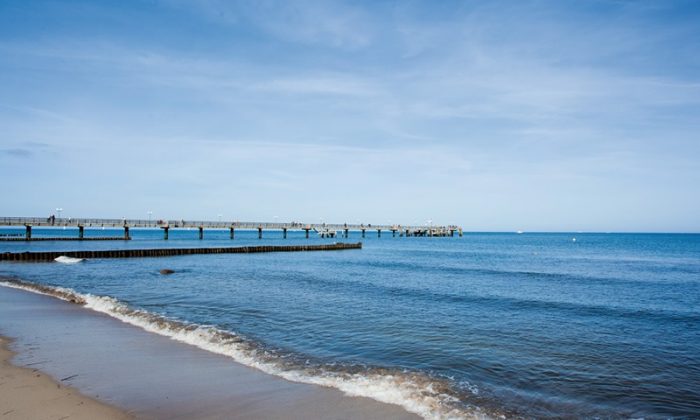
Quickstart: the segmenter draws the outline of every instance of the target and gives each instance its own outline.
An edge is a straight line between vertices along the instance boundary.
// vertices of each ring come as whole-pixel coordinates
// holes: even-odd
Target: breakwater
[[[74,251],[65,251],[0,253],[0,261],[21,261],[30,262],[51,261],[60,256],[85,259],[106,258],[134,258],[180,256],[185,255],[220,254],[234,254],[282,252],[329,251],[356,249],[362,249],[362,242],[356,243],[340,243],[316,245],[279,245],[257,246],[229,247],[203,248],[178,248],[144,249],[102,250]]]

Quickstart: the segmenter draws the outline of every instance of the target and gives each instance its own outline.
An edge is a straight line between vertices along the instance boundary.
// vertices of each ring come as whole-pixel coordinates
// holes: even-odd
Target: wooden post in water
[[[378,237],[379,239],[381,236],[381,229],[377,229]]]
[[[306,227],[308,228],[304,228],[305,232],[305,235],[306,239],[309,239],[309,232],[310,228]]]
[[[164,226],[162,228],[164,232],[164,240],[168,240],[169,238],[169,226]]]
[[[233,240],[234,238],[234,227],[230,227],[230,239]]]
[[[129,230],[129,226],[125,225],[124,228],[124,238],[125,240],[129,240],[130,239]]]
[[[25,225],[26,233],[26,240],[30,240],[31,239],[32,231],[32,226],[30,225]]]
[[[259,226],[258,229],[258,238],[261,239],[262,239],[262,230],[263,230],[262,226]]]
[[[84,239],[84,226],[80,225],[78,226],[79,230],[79,239]]]
[[[181,249],[175,248],[153,249],[96,250],[92,251],[55,251],[4,253],[0,253],[0,261],[52,261],[57,257],[62,255],[74,258],[124,258],[147,257],[160,257],[184,255],[220,254],[225,253],[236,254],[243,253],[276,252],[311,251],[322,251],[356,249],[362,249],[362,242],[354,244],[342,243],[315,245],[267,246],[257,246],[224,248],[220,247],[212,248],[187,248]]]
[[[283,238],[286,239],[287,239],[287,228],[285,228],[287,227],[283,228]]]
[[[365,238],[365,229],[361,229],[362,237],[363,238]]]
[[[199,229],[199,239],[202,240],[203,238],[203,226],[200,226]]]
[[[346,227],[344,231],[345,235],[345,238],[348,238],[349,236],[349,229],[347,228]]]
[[[392,229],[392,237],[395,237],[396,235],[396,229]]]

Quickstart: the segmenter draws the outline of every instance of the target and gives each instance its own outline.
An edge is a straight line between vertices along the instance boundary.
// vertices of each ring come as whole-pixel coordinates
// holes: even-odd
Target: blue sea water
[[[276,366],[279,372],[304,372],[304,378],[388,378],[412,383],[417,404],[435,404],[427,412],[439,417],[474,412],[511,417],[700,417],[700,234],[468,233],[462,238],[408,238],[352,233],[347,241],[363,241],[363,250],[333,252],[209,255],[157,258],[89,260],[79,264],[37,263],[0,263],[0,275],[17,277],[38,284],[69,288],[79,293],[114,298],[131,308],[193,325],[209,326],[230,334],[222,343],[243,346],[245,357],[238,360],[252,364],[253,358]],[[169,241],[163,241],[161,231],[133,229],[133,241],[77,242],[0,242],[0,251],[103,249],[165,247],[221,246],[334,242],[340,239],[303,238],[303,232],[292,232],[286,241],[279,232],[265,232],[265,239],[257,240],[257,232],[238,232],[232,242],[227,231],[206,231],[204,241],[197,240],[197,230],[171,230]],[[77,235],[77,230],[34,229],[34,236]],[[119,236],[120,230],[86,230],[86,236]],[[175,275],[159,275],[161,268],[175,269]],[[382,387],[367,387],[368,392],[382,393]]]

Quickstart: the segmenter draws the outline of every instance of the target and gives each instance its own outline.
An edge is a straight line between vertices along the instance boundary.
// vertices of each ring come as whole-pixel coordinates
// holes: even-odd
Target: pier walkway
[[[332,223],[307,224],[299,222],[280,223],[276,222],[207,221],[164,220],[121,219],[33,217],[0,217],[0,226],[25,226],[25,233],[24,240],[32,240],[32,227],[78,227],[78,240],[84,240],[84,227],[119,228],[124,230],[123,239],[130,240],[130,228],[150,228],[163,230],[163,239],[168,240],[169,230],[175,228],[197,228],[199,232],[199,239],[204,239],[204,229],[228,229],[230,233],[230,238],[234,239],[236,230],[258,230],[258,238],[262,239],[264,230],[281,230],[286,240],[288,230],[297,230],[304,231],[307,239],[312,231],[323,237],[334,237],[343,235],[347,238],[350,231],[361,232],[363,239],[368,231],[375,232],[379,238],[383,232],[390,232],[394,238],[397,234],[404,237],[421,236],[430,236],[441,237],[458,235],[463,236],[462,228],[457,226],[415,226]],[[112,240],[115,238],[104,238]]]

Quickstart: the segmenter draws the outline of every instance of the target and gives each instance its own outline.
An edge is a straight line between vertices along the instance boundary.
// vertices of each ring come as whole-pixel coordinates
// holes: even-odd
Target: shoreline
[[[0,290],[0,334],[16,339],[12,347],[18,350],[14,362],[18,366],[41,365],[41,371],[54,378],[72,378],[66,382],[87,396],[100,398],[138,418],[287,418],[365,418],[414,419],[419,417],[396,405],[383,403],[366,397],[350,396],[337,389],[311,384],[292,382],[238,363],[230,358],[158,335],[84,307],[49,296],[3,286]]]
[[[17,366],[11,362],[17,353],[9,349],[12,340],[7,337],[0,335],[0,413],[3,419],[18,419],[33,418],[37,419],[52,418],[68,418],[82,420],[89,420],[97,418],[111,420],[125,420],[134,418],[129,413],[99,400],[82,394],[79,390],[69,386],[62,385],[60,381],[52,378],[39,370],[35,368]]]

